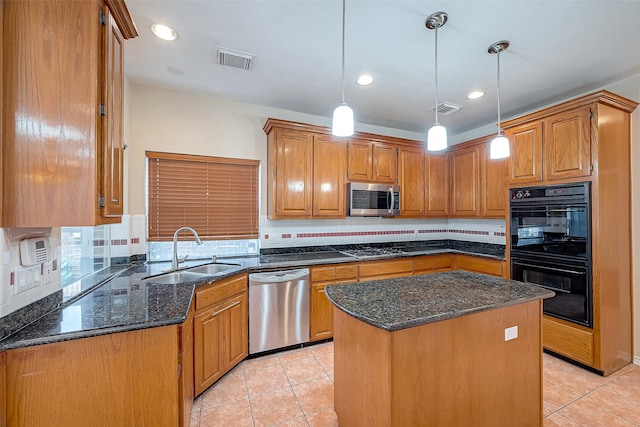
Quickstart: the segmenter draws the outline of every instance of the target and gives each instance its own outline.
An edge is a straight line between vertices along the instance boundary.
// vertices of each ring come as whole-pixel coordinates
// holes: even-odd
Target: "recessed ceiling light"
[[[173,41],[177,39],[178,35],[176,31],[167,26],[160,24],[153,24],[151,27],[152,32],[158,37],[164,40]]]
[[[482,97],[486,94],[485,93],[484,91],[472,91],[474,92],[470,92],[467,96],[467,99],[477,99]]]
[[[356,83],[361,86],[367,86],[372,84],[374,80],[372,76],[368,75],[364,74],[366,75],[362,75],[357,79]]]

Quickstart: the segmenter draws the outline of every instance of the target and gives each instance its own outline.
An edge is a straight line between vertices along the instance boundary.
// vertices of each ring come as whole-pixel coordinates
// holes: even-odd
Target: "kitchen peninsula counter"
[[[542,354],[541,331],[542,299],[553,296],[553,292],[520,282],[469,272],[453,271],[441,273],[327,287],[327,296],[334,305],[335,408],[340,425],[371,425],[384,426],[407,425],[503,425],[542,426]]]

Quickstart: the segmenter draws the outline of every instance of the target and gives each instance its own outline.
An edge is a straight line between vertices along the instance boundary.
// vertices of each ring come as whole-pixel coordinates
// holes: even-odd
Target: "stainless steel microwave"
[[[389,217],[399,215],[400,211],[400,206],[399,187],[396,185],[373,183],[347,183],[347,214],[350,216],[382,216]]]

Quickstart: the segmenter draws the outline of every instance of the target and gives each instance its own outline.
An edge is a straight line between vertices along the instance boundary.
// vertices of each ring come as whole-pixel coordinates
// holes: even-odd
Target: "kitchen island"
[[[406,426],[499,425],[542,426],[542,353],[541,330],[542,300],[554,294],[542,288],[515,281],[460,271],[450,272],[340,285],[327,287],[327,296],[334,305],[335,408],[341,426]]]

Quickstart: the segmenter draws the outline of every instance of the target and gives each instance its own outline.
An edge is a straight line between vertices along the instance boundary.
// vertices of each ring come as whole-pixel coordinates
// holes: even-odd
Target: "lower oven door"
[[[583,265],[566,263],[559,263],[554,260],[526,259],[511,257],[511,275],[512,279],[535,284],[554,291],[556,295],[543,301],[543,310],[545,314],[590,327],[592,327],[592,313],[591,280],[589,268]]]

